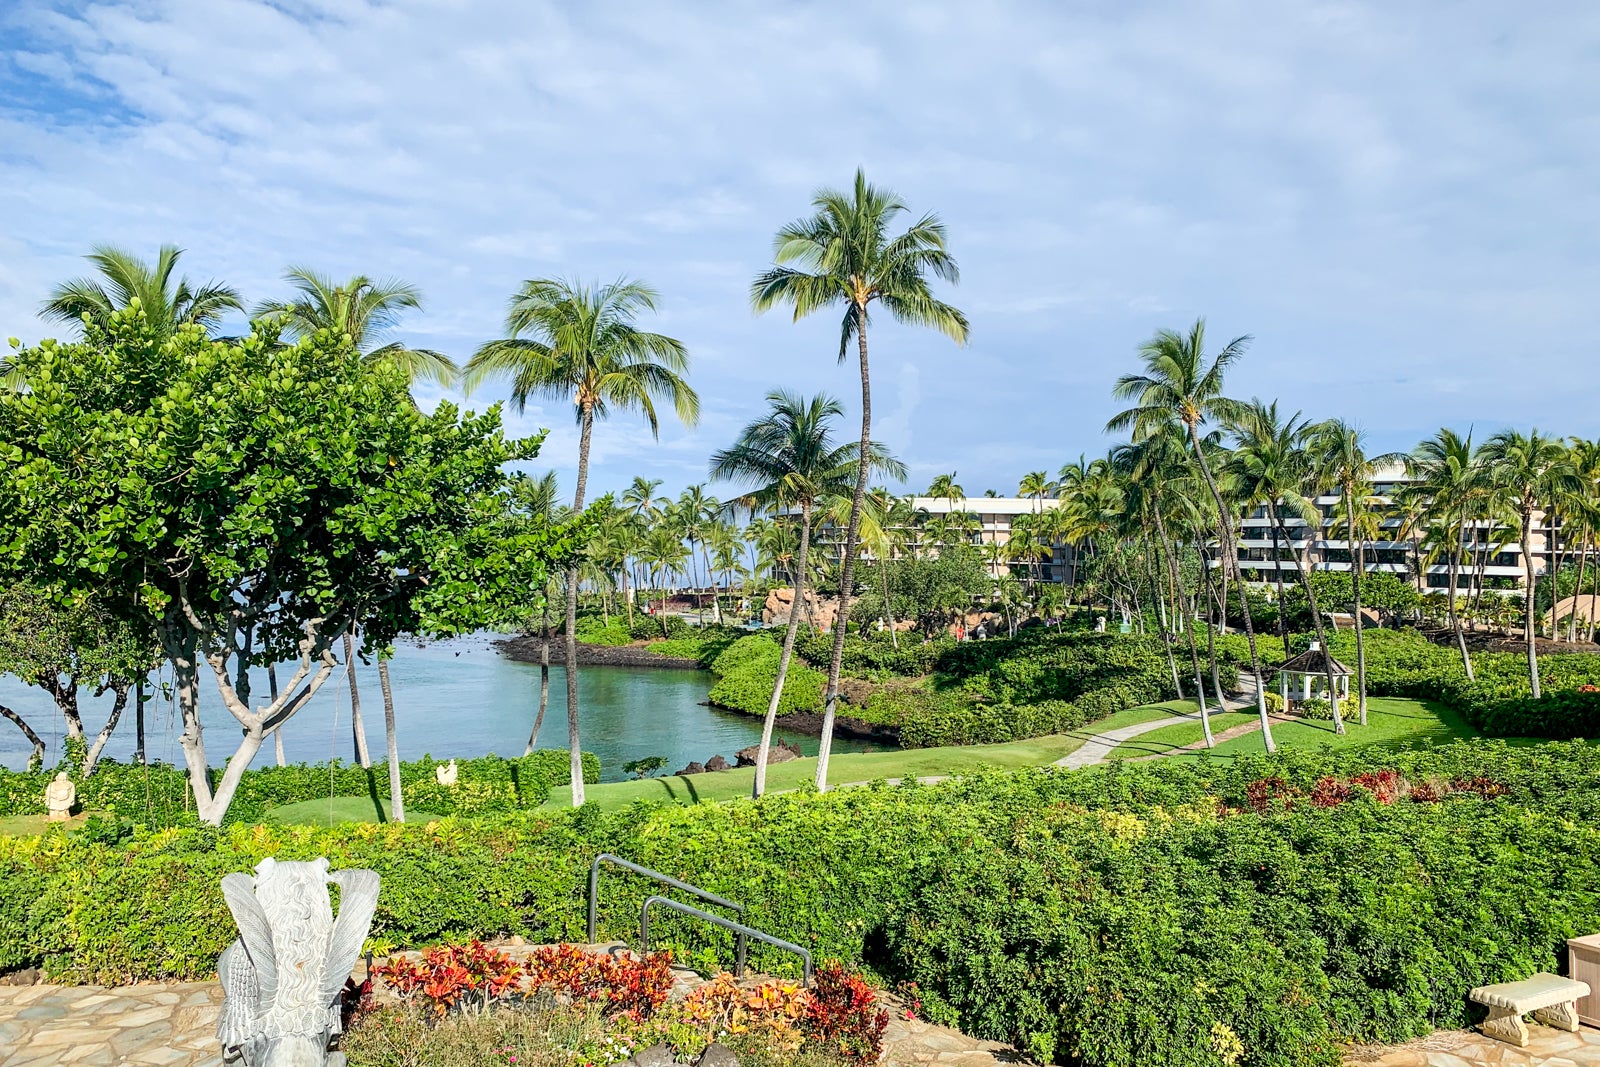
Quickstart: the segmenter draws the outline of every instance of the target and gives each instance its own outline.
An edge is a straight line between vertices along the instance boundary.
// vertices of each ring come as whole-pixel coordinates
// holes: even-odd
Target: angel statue
[[[368,933],[378,896],[379,878],[375,871],[355,869],[329,872],[326,857],[309,862],[279,861],[269,857],[257,864],[254,876],[235,872],[222,878],[222,892],[241,935],[220,954],[218,968],[224,994],[218,1033],[227,1063],[242,1059],[245,1067],[343,1067],[344,1056],[329,1049],[341,1029],[340,1004],[342,993]],[[335,919],[327,884],[340,886],[340,911]]]

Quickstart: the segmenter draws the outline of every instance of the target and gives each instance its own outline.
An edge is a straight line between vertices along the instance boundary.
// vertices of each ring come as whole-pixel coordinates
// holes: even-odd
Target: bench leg
[[[1512,1044],[1518,1047],[1526,1047],[1529,1043],[1529,1032],[1520,1014],[1507,1008],[1497,1007],[1490,1007],[1488,1017],[1481,1025],[1482,1032],[1489,1036]]]
[[[1552,1027],[1570,1032],[1577,1032],[1579,1025],[1575,1001],[1572,1001],[1537,1010],[1533,1014],[1537,1020]]]

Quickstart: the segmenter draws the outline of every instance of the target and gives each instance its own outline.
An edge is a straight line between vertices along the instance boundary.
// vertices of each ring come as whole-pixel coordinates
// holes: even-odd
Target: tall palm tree
[[[844,416],[841,402],[822,393],[809,398],[778,389],[766,395],[771,411],[749,423],[732,446],[714,452],[710,458],[711,478],[755,487],[751,494],[764,505],[799,510],[799,543],[793,601],[758,752],[753,796],[764,793],[766,765],[775,721],[790,662],[805,592],[813,510],[819,502],[832,497],[843,498],[857,477],[857,467],[866,466],[903,479],[905,468],[886,454],[881,445],[869,441],[868,463],[857,463],[862,451],[857,443],[836,444],[831,425]],[[843,625],[843,606],[838,627]]]
[[[1574,590],[1575,597],[1582,594],[1582,587],[1590,555],[1595,550],[1596,533],[1600,526],[1600,441],[1588,441],[1573,436],[1569,443],[1569,453],[1579,484],[1579,489],[1572,494],[1573,502],[1571,509],[1581,530],[1582,538],[1579,572]],[[1600,600],[1600,589],[1595,589],[1591,596],[1585,640],[1592,640],[1595,622],[1593,605]],[[1576,598],[1573,611],[1568,614],[1568,642],[1576,640],[1578,612]],[[1600,563],[1592,571],[1596,586],[1600,586]]]
[[[1540,509],[1540,502],[1557,499],[1577,489],[1579,480],[1563,439],[1546,436],[1535,429],[1526,434],[1511,429],[1497,434],[1484,442],[1483,457],[1489,478],[1497,485],[1508,487],[1515,497],[1521,532],[1520,546],[1525,579],[1524,635],[1532,695],[1536,700],[1541,694],[1537,663],[1535,615],[1537,598],[1537,576],[1531,545],[1534,513]]]
[[[447,387],[454,382],[459,370],[449,357],[432,349],[414,348],[389,337],[403,312],[422,309],[421,294],[416,287],[395,279],[375,280],[359,274],[341,283],[305,267],[290,267],[283,276],[297,292],[290,301],[264,301],[255,308],[254,316],[281,323],[287,335],[298,340],[322,330],[349,337],[365,361],[394,365],[413,383],[425,379]]]
[[[1471,432],[1464,436],[1444,427],[1431,438],[1419,444],[1407,461],[1408,469],[1417,480],[1407,487],[1404,495],[1425,504],[1429,521],[1441,527],[1438,531],[1447,566],[1447,614],[1467,678],[1474,679],[1473,666],[1466,644],[1457,604],[1458,583],[1465,531],[1475,500],[1483,491],[1485,479],[1480,459],[1473,445]]]
[[[1181,424],[1189,435],[1197,465],[1216,506],[1223,567],[1232,573],[1238,588],[1266,751],[1275,751],[1265,700],[1265,690],[1253,624],[1233,534],[1233,517],[1217,483],[1199,434],[1199,426],[1206,421],[1226,421],[1238,412],[1241,405],[1221,393],[1227,369],[1244,355],[1251,339],[1246,335],[1235,338],[1212,358],[1204,353],[1204,321],[1198,319],[1186,335],[1163,329],[1139,349],[1146,373],[1120,376],[1113,391],[1117,398],[1136,400],[1137,405],[1114,416],[1107,424],[1108,433],[1131,428],[1137,441],[1166,425]]]
[[[1034,501],[1034,512],[1041,510],[1043,500],[1053,495],[1056,487],[1045,471],[1035,471],[1025,475],[1019,482],[1018,493],[1020,497]]]
[[[1362,583],[1365,577],[1365,546],[1374,516],[1370,506],[1372,499],[1371,483],[1380,466],[1401,462],[1404,457],[1399,453],[1368,455],[1363,431],[1339,419],[1331,419],[1316,426],[1311,438],[1312,464],[1321,487],[1334,491],[1340,496],[1344,513],[1346,537],[1351,553],[1352,596],[1357,658],[1358,721],[1364,726],[1368,723],[1364,637],[1364,619],[1362,613]]]
[[[558,521],[561,508],[558,502],[559,492],[556,473],[552,471],[535,478],[522,476],[512,483],[512,492],[518,511],[525,517],[551,524]],[[554,594],[551,576],[547,575],[543,587],[539,592],[541,616],[540,667],[540,693],[537,713],[524,752],[525,756],[533,753],[547,711],[549,700],[549,675],[550,669],[549,644],[551,636],[550,602]]]
[[[958,309],[933,297],[929,275],[954,283],[960,278],[956,262],[946,249],[946,228],[934,214],[924,215],[898,236],[890,236],[890,225],[907,207],[893,192],[871,186],[858,168],[851,192],[822,189],[813,197],[814,214],[785,226],[774,238],[775,266],[759,275],[752,284],[752,304],[759,313],[780,305],[792,306],[795,320],[827,308],[843,310],[838,357],[843,362],[852,339],[856,341],[862,397],[860,451],[865,456],[871,452],[871,398],[868,341],[869,309],[875,302],[904,324],[936,328],[958,343],[966,343],[969,323]],[[817,788],[824,791],[836,711],[846,625],[835,627],[817,771]],[[841,621],[851,592],[862,506],[870,467],[863,462],[857,471],[840,575]]]
[[[256,305],[254,316],[279,323],[290,338],[299,339],[324,331],[347,337],[365,362],[389,364],[399,369],[411,384],[423,378],[448,386],[458,374],[455,364],[443,354],[429,349],[414,349],[388,338],[404,311],[422,309],[419,289],[394,279],[376,282],[360,274],[341,284],[305,267],[290,267],[283,276],[297,292],[291,301],[266,301]],[[343,636],[351,698],[353,738],[357,760],[362,767],[371,766],[355,668],[354,628]],[[397,744],[388,657],[379,656],[380,687],[385,697],[385,724],[392,792],[397,805],[399,776]]]
[[[711,577],[707,535],[715,522],[722,506],[716,498],[706,495],[704,484],[688,486],[681,494],[678,501],[683,534],[689,543],[691,560],[698,546],[706,569],[706,582],[713,587],[713,621],[721,623],[720,605],[715,596],[714,582]],[[696,597],[697,608],[701,602],[697,592]]]
[[[1304,448],[1312,425],[1297,412],[1287,418],[1279,417],[1276,400],[1269,404],[1256,400],[1244,406],[1230,423],[1236,444],[1227,464],[1226,474],[1246,506],[1264,505],[1272,533],[1275,570],[1278,576],[1280,633],[1285,639],[1284,653],[1287,658],[1287,634],[1278,546],[1280,540],[1293,552],[1293,541],[1283,517],[1285,508],[1299,518],[1304,527],[1302,552],[1295,553],[1297,575],[1307,602],[1319,646],[1324,650],[1326,680],[1335,733],[1346,733],[1322,616],[1310,576],[1310,555],[1321,529],[1322,514],[1305,492],[1314,491],[1310,453]]]
[[[243,311],[243,302],[235,289],[212,282],[197,286],[184,277],[173,277],[183,250],[171,245],[161,245],[154,266],[117,247],[101,244],[86,257],[95,266],[98,276],[74,279],[56,287],[39,312],[44,319],[80,325],[84,314],[102,326],[113,314],[137,301],[148,321],[165,338],[184,325],[197,324],[209,330],[217,326],[229,311]]]
[[[634,323],[639,313],[656,311],[657,292],[642,283],[625,279],[595,287],[565,280],[531,279],[511,299],[506,322],[508,336],[481,346],[469,361],[463,378],[469,390],[490,377],[509,377],[512,403],[521,412],[532,395],[572,400],[580,431],[573,509],[575,515],[583,512],[594,423],[614,410],[641,412],[654,434],[659,432],[657,403],[670,403],[681,421],[692,426],[698,421],[699,397],[686,380],[689,358],[681,342],[664,335],[640,330]],[[566,597],[566,685],[573,805],[581,806],[584,796],[579,727],[576,622],[579,575],[576,561],[569,570]]]

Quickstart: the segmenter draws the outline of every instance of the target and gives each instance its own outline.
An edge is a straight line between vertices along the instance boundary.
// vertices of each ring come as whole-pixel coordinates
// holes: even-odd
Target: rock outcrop
[[[801,758],[803,754],[798,746],[778,739],[771,746],[768,753],[767,764],[770,765]],[[735,753],[736,767],[752,767],[756,765],[759,752],[759,744],[753,744]]]
[[[793,587],[778,587],[769,591],[761,612],[762,621],[765,625],[782,627],[787,625],[795,603],[795,593]],[[807,590],[802,611],[807,613],[819,631],[826,633],[831,631],[838,617],[839,609],[838,598],[820,598],[812,590]],[[852,598],[851,605],[856,601]]]

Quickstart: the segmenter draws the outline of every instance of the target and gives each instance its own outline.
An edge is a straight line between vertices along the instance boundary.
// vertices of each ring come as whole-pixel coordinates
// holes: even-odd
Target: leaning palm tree
[[[434,350],[412,348],[388,338],[404,310],[421,310],[421,296],[417,288],[397,280],[374,281],[360,274],[342,283],[304,267],[290,267],[283,276],[297,292],[292,301],[263,301],[253,310],[254,317],[277,323],[290,339],[300,339],[324,331],[346,338],[365,362],[396,366],[411,384],[422,378],[448,385],[454,381],[458,369],[448,357]],[[352,710],[352,728],[357,762],[363,767],[371,766],[355,669],[354,630],[343,635]],[[378,668],[385,707],[385,728],[392,787],[398,801],[399,767],[388,657],[379,656]]]
[[[1266,751],[1275,751],[1265,700],[1265,691],[1253,623],[1233,535],[1233,517],[1217,483],[1199,433],[1199,426],[1206,421],[1225,421],[1240,411],[1240,404],[1221,393],[1227,368],[1243,356],[1251,340],[1247,335],[1235,338],[1212,358],[1204,353],[1204,321],[1198,320],[1186,335],[1163,329],[1140,348],[1146,373],[1120,376],[1114,388],[1114,397],[1136,400],[1137,405],[1116,415],[1106,424],[1108,433],[1131,428],[1137,440],[1159,431],[1162,426],[1181,424],[1188,434],[1198,467],[1216,506],[1224,576],[1231,572],[1238,589]],[[1221,613],[1226,616],[1226,602]]]
[[[184,250],[171,245],[161,245],[154,266],[115,246],[99,245],[86,257],[96,268],[99,276],[78,278],[57,286],[39,312],[44,319],[80,325],[85,315],[102,326],[116,312],[136,303],[162,338],[170,335],[183,325],[196,324],[210,330],[230,311],[243,311],[243,302],[235,289],[212,282],[195,287],[187,278],[173,276]]]
[[[511,299],[507,319],[507,337],[482,345],[467,364],[463,378],[468,391],[492,377],[509,377],[512,402],[520,413],[532,395],[571,399],[580,431],[573,514],[583,511],[594,422],[616,410],[641,412],[654,434],[659,432],[657,403],[670,403],[681,421],[691,426],[698,421],[699,397],[686,380],[689,358],[681,342],[662,334],[642,331],[634,323],[639,313],[656,310],[658,294],[643,283],[626,279],[594,287],[564,280],[529,279]],[[578,681],[576,627],[579,567],[576,561],[569,568],[566,593],[566,685],[573,805],[582,806],[584,794],[578,715]]]
[[[904,478],[906,469],[875,442],[869,442],[868,463],[857,462],[862,450],[857,443],[836,444],[831,424],[844,416],[840,401],[822,394],[807,398],[777,389],[766,396],[772,410],[749,423],[732,446],[714,452],[710,458],[711,478],[755,487],[751,495],[762,505],[799,511],[799,544],[795,569],[794,596],[756,761],[753,797],[763,795],[771,738],[792,654],[806,590],[812,516],[818,502],[833,497],[842,499],[856,480],[859,466],[874,469],[896,478]],[[842,605],[838,628],[842,630],[845,609]]]
[[[511,485],[512,498],[518,511],[522,516],[537,522],[553,525],[559,518],[557,475],[552,471],[538,477],[519,476]],[[547,575],[543,586],[539,591],[541,617],[540,650],[540,694],[537,712],[523,755],[532,755],[549,703],[549,645],[551,633],[550,603],[554,593],[551,577]]]
[[[411,383],[426,379],[447,387],[454,382],[459,369],[446,355],[430,349],[414,348],[388,338],[403,311],[421,309],[421,295],[418,288],[395,279],[376,281],[360,274],[341,283],[304,267],[291,267],[284,276],[298,294],[289,301],[265,301],[257,306],[253,315],[280,323],[290,338],[307,337],[321,330],[348,337],[365,361],[390,364],[400,369]]]
[[[1524,634],[1532,697],[1539,698],[1541,693],[1537,662],[1535,616],[1537,596],[1537,577],[1531,544],[1533,517],[1541,502],[1557,499],[1576,490],[1579,480],[1563,439],[1548,437],[1535,429],[1526,434],[1511,430],[1496,434],[1484,443],[1483,456],[1489,478],[1497,485],[1508,487],[1515,497],[1521,532],[1520,547],[1525,577]]]
[[[921,217],[899,236],[890,236],[890,225],[907,207],[893,192],[872,186],[858,168],[851,192],[822,189],[813,197],[814,214],[785,226],[775,237],[775,266],[759,275],[752,284],[752,304],[760,312],[782,304],[792,306],[796,321],[824,308],[843,309],[838,357],[843,362],[853,338],[857,344],[862,399],[860,449],[864,456],[871,450],[871,397],[868,346],[869,308],[876,302],[896,320],[909,325],[934,327],[959,343],[966,343],[969,323],[958,309],[933,297],[929,275],[954,283],[959,279],[957,265],[946,249],[946,230],[932,213]],[[816,779],[819,790],[825,790],[834,718],[836,713],[846,626],[835,628]],[[862,504],[867,488],[869,464],[860,464],[853,493],[840,574],[840,605],[847,605],[852,585]]]

